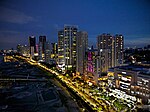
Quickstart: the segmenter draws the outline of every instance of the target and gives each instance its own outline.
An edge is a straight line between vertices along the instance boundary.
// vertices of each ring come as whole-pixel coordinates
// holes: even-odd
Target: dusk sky
[[[109,33],[113,35],[118,34],[123,34],[126,48],[128,46],[132,47],[135,46],[143,47],[150,44],[150,0],[1,0],[0,3],[0,49],[8,49],[12,47],[16,49],[16,45],[20,43],[21,44],[28,44],[28,37],[32,35],[37,36],[37,43],[39,35],[46,35],[48,40],[51,42],[57,42],[57,31],[63,28],[64,24],[71,25],[78,25],[79,30],[88,32],[89,41],[89,45],[93,45],[96,46],[96,37],[100,34],[105,33]]]

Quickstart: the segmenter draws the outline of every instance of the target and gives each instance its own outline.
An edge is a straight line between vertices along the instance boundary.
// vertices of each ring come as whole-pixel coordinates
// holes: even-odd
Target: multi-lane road
[[[22,58],[21,59],[25,60],[32,65],[36,65],[54,74],[63,82],[70,88],[79,96],[94,110],[92,111],[96,110],[94,111],[104,111],[102,112],[107,111],[105,112],[110,111],[112,112],[116,110],[115,109],[111,104],[104,100],[96,98],[96,96],[92,96],[88,93],[90,92],[87,92],[87,88],[85,89],[82,88],[82,84],[81,86],[78,82],[72,82],[71,79],[67,78],[65,78],[67,77],[63,75],[58,73],[57,72],[50,69],[45,66],[40,64],[33,60],[31,60],[27,58],[19,56],[15,56],[18,58]],[[76,104],[73,105],[76,107]]]

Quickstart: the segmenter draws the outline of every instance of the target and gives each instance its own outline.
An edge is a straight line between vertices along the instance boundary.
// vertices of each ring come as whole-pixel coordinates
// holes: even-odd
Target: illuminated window
[[[67,59],[69,59],[69,57],[64,57]]]

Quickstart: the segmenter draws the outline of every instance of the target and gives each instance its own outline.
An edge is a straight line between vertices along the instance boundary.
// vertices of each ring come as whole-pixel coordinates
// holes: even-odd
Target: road
[[[68,111],[69,112],[79,112],[80,111],[80,107],[78,106],[77,102],[75,102],[73,98],[64,86],[63,86],[55,79],[50,79],[50,80],[55,86],[55,87],[59,92],[62,96],[66,97],[67,100],[66,105],[68,108],[67,107]]]
[[[83,100],[89,104],[89,107],[90,105],[92,109],[93,107],[93,110],[106,112],[111,111],[115,111],[112,107],[112,105],[107,104],[107,102],[103,100],[98,100],[93,97],[92,98],[89,94],[85,94],[82,90],[82,89],[77,88],[80,86],[82,86],[76,82],[77,84],[77,86],[72,83],[72,81],[61,74],[58,73],[50,69],[45,66],[44,66],[39,63],[37,63],[34,61],[33,60],[29,61],[29,59],[25,59],[23,56],[23,58],[19,56],[19,58],[24,59],[32,65],[36,65],[56,75],[56,77],[57,75],[59,79],[65,83],[66,83],[67,86],[76,92],[76,94],[78,94]],[[53,83],[59,87],[61,87],[64,92],[65,90],[65,93],[62,93],[66,96],[69,95],[68,99],[71,99],[72,98],[70,94],[66,92],[66,89],[60,86],[62,85],[60,84],[56,81],[52,81]],[[68,111],[72,109],[70,108],[75,109],[77,107],[76,104],[72,104],[74,105],[73,108],[71,106],[73,105],[69,105]],[[72,101],[70,100],[69,102],[71,103]]]

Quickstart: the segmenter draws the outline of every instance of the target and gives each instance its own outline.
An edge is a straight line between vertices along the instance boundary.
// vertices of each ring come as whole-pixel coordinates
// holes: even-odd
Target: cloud
[[[10,30],[1,30],[0,33],[0,41],[1,39],[0,43],[14,43],[18,41],[21,41],[22,40],[21,36],[22,38],[23,33],[21,32]]]
[[[24,44],[27,43],[27,37],[24,33],[16,31],[10,30],[1,30],[0,33],[0,49],[8,49],[14,47],[12,48],[16,48],[16,45],[20,43],[20,44]]]
[[[23,13],[19,11],[7,8],[3,7],[0,6],[0,13],[1,17],[0,15],[0,21],[5,22],[14,23],[21,24],[25,24],[29,22],[34,21],[34,18]]]
[[[149,38],[145,37],[146,38],[137,38],[131,39],[133,38],[127,39],[125,39],[125,45],[128,46],[132,46],[130,47],[137,46],[142,47],[148,45],[150,42],[150,35]]]
[[[20,32],[12,30],[0,30],[0,37],[1,35],[2,34],[19,34]]]

